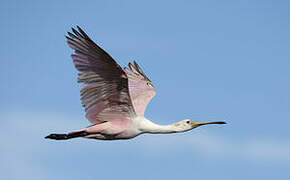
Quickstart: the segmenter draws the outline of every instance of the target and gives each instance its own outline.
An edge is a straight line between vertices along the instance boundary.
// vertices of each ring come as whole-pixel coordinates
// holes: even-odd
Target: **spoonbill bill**
[[[135,61],[127,65],[129,67],[121,68],[111,56],[91,40],[87,34],[77,25],[77,30],[72,27],[72,34],[70,31],[66,37],[68,44],[74,51],[71,57],[76,68],[79,72],[78,77],[78,83],[84,83],[80,92],[82,104],[86,112],[86,117],[92,124],[91,126],[65,134],[50,134],[44,138],[59,140],[65,140],[79,137],[104,140],[130,139],[144,133],[159,134],[172,133],[176,133],[188,131],[203,125],[214,124],[226,124],[222,121],[212,122],[200,122],[188,119],[183,120],[169,125],[159,125],[152,122],[144,117],[144,113],[148,104],[155,95],[156,91],[152,83]]]

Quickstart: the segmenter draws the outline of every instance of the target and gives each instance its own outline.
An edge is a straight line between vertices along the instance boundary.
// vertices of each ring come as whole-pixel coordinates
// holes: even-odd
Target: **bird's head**
[[[188,119],[184,119],[186,120],[183,120],[174,124],[174,127],[175,125],[177,130],[178,128],[178,131],[188,131],[192,129],[196,128],[203,125],[214,124],[225,124],[227,123],[223,121],[207,122],[200,122]]]

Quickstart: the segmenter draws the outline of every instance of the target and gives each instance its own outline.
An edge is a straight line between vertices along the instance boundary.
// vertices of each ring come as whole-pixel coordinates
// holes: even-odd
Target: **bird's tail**
[[[89,133],[83,130],[82,131],[70,132],[72,133],[64,134],[51,134],[45,137],[45,138],[49,139],[60,140],[65,140],[73,138],[82,137],[89,135]]]

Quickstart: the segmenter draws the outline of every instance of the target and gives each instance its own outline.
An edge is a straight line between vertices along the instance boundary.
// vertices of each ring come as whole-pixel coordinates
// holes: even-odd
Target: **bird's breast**
[[[139,117],[135,117],[131,119],[132,121],[133,122],[129,124],[126,129],[117,135],[116,138],[121,139],[128,139],[133,138],[141,134],[143,132],[141,131],[140,130],[140,123],[142,120],[143,119]]]

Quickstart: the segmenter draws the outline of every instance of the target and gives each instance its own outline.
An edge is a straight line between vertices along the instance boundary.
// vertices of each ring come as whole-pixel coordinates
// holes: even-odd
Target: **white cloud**
[[[269,161],[273,162],[290,164],[290,142],[286,141],[266,138],[251,140],[245,140],[241,141],[239,138],[235,138],[230,135],[224,135],[210,134],[206,131],[197,129],[192,132],[174,135],[175,134],[165,135],[143,135],[132,141],[120,144],[120,148],[130,146],[128,148],[133,149],[144,148],[149,151],[153,149],[156,154],[156,149],[160,149],[163,153],[165,148],[168,153],[177,148],[186,148],[195,153],[215,158],[227,158],[242,159],[255,162]],[[44,141],[43,137],[52,131],[59,132],[81,128],[87,125],[85,118],[80,117],[67,117],[63,115],[48,113],[21,113],[11,113],[2,115],[3,119],[0,123],[1,129],[0,135],[1,147],[1,159],[5,159],[10,162],[10,167],[2,163],[6,161],[0,162],[0,166],[7,170],[6,172],[13,172],[13,168],[17,167],[28,173],[35,169],[34,164],[28,165],[27,154],[31,154],[31,152],[48,152],[48,149],[52,151],[57,148],[55,143]],[[114,142],[107,144],[98,142],[97,146],[102,150],[102,146],[115,146]],[[79,142],[83,142],[82,145],[87,144],[88,148],[93,145],[80,140],[73,146],[77,148]],[[39,167],[40,174],[45,174],[44,170]]]
[[[52,148],[56,148],[52,145],[44,141],[44,137],[51,131],[64,131],[65,128],[72,128],[77,127],[77,118],[68,117],[55,113],[44,113],[14,112],[1,113],[0,128],[1,126],[0,137],[1,146],[0,153],[0,160],[1,177],[4,179],[24,179],[28,178],[32,180],[45,179],[52,179],[51,172],[49,172],[47,168],[42,167],[43,163],[39,163],[39,157],[44,156]]]
[[[144,138],[143,146],[151,146],[168,149],[169,148],[179,147],[181,146],[190,149],[195,152],[208,156],[217,157],[229,157],[239,159],[241,158],[256,162],[263,161],[280,162],[290,164],[290,142],[285,140],[285,141],[265,138],[261,139],[249,140],[245,140],[241,141],[233,138],[229,139],[226,135],[215,135],[202,131],[203,132],[188,133],[181,135],[177,135],[175,136],[169,135],[170,137],[161,136],[149,137]]]
[[[265,139],[261,140],[256,140],[245,144],[246,152],[249,156],[250,157],[256,158],[258,159],[262,159],[274,161],[282,161],[290,163],[290,142],[285,142],[278,140],[268,140]]]

